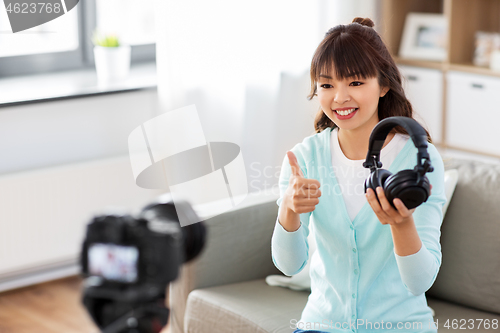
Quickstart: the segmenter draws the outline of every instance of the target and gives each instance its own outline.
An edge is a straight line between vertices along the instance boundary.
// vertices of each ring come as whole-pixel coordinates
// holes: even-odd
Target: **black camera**
[[[159,332],[167,324],[169,312],[165,305],[165,295],[168,284],[176,279],[181,265],[196,257],[204,247],[206,230],[203,221],[199,221],[198,217],[188,202],[176,202],[175,207],[171,195],[167,194],[162,196],[155,202],[145,207],[136,217],[128,214],[115,213],[107,215],[95,216],[88,225],[81,255],[82,274],[85,278],[83,303],[94,321],[104,333],[120,332],[135,333]],[[184,220],[198,222],[183,227],[179,223],[178,214],[183,214]]]

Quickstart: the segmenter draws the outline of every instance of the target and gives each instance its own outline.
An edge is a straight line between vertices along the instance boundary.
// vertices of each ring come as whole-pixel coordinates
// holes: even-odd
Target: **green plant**
[[[105,47],[119,47],[120,45],[119,39],[117,35],[113,34],[102,34],[95,30],[92,37],[92,41],[94,45]]]

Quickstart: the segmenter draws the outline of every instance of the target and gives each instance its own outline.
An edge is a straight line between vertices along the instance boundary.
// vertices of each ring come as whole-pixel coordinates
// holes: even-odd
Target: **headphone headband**
[[[417,170],[423,172],[431,172],[433,168],[430,164],[430,158],[427,151],[427,133],[419,123],[412,118],[399,116],[395,117],[389,117],[384,119],[377,124],[372,131],[369,141],[369,147],[365,161],[362,165],[366,168],[370,168],[371,170],[382,167],[382,163],[380,161],[380,153],[387,136],[392,129],[397,126],[402,126],[409,134],[415,146],[418,150],[417,163]],[[421,159],[425,159],[424,165],[421,164]]]

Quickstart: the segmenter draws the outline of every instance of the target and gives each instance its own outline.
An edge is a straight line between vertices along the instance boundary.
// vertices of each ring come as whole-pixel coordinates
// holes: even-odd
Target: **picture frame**
[[[497,53],[494,51],[500,51],[500,33],[477,31],[475,34],[475,47],[473,59],[473,65],[481,67],[490,67],[493,53]]]
[[[447,22],[444,14],[426,13],[409,13],[406,18],[401,43],[400,42],[399,57],[406,59],[426,60],[437,61],[444,61],[447,56],[447,47],[446,43],[447,27]]]

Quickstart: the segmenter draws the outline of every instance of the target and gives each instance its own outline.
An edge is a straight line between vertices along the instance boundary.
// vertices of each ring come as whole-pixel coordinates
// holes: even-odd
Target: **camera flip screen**
[[[108,280],[130,283],[137,281],[138,269],[137,265],[139,254],[138,248],[133,246],[128,246],[109,244],[97,243],[90,245],[88,253],[88,266],[90,274],[100,276]]]

